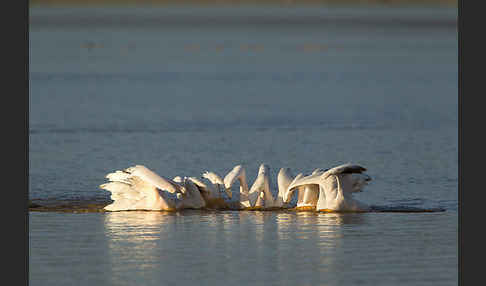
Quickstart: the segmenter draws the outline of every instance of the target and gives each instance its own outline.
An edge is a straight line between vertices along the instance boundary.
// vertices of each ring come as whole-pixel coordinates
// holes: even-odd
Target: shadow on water
[[[95,200],[57,200],[53,199],[47,200],[29,200],[28,205],[29,211],[46,212],[57,212],[80,213],[106,212],[103,208],[110,203],[109,201]],[[436,207],[420,207],[404,205],[384,206],[374,206],[372,205],[369,212],[417,213],[440,212],[445,212],[446,208]],[[183,210],[175,212],[163,211],[124,211],[122,212],[163,213],[174,213],[188,215],[206,215],[211,214],[215,215],[219,213],[224,213],[228,211],[239,211],[237,210],[225,210],[204,209],[200,210]],[[273,209],[269,210],[246,210],[242,212],[254,212],[258,216],[262,213],[270,212],[287,213],[296,213],[298,217],[305,218],[307,214],[320,213],[313,210],[309,210],[279,209]],[[362,211],[358,212],[330,212],[333,213],[362,213]]]

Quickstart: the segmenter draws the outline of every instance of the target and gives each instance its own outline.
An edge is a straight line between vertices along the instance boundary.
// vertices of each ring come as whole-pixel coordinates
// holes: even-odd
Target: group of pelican
[[[329,211],[366,211],[370,208],[365,204],[352,198],[353,193],[361,192],[371,179],[365,172],[366,168],[353,164],[346,164],[325,170],[316,168],[311,174],[306,176],[301,173],[294,177],[289,168],[280,168],[277,178],[278,191],[274,198],[270,182],[269,168],[265,163],[259,166],[258,174],[251,188],[248,187],[246,172],[242,165],[237,165],[223,178],[213,172],[204,172],[200,178],[178,176],[172,179],[161,176],[141,165],[137,165],[121,171],[116,171],[107,175],[108,183],[102,184],[100,188],[109,191],[113,202],[103,209],[110,211],[137,210],[163,210],[172,211],[184,209],[233,209],[237,210],[266,209],[287,209]],[[239,194],[233,194],[232,187],[238,180],[239,186]],[[296,190],[298,194],[297,204],[291,203]]]

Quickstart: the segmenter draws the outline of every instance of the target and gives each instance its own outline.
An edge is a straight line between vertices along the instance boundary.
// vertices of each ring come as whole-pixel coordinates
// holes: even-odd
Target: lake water
[[[294,174],[351,162],[365,166],[374,181],[356,198],[373,206],[387,209],[416,208],[445,210],[431,213],[383,213],[321,214],[306,212],[211,211],[151,212],[29,212],[29,284],[34,285],[182,285],[187,284],[224,285],[230,284],[280,285],[457,285],[458,273],[458,109],[456,9],[445,8],[321,7],[261,7],[217,8],[171,7],[159,8],[30,8],[29,198],[36,203],[80,202],[101,205],[109,203],[109,193],[98,188],[107,173],[141,163],[165,177],[198,176],[206,169],[224,175],[235,165],[244,163],[250,183],[256,177],[258,166],[264,162],[271,166],[273,185],[279,168],[290,167]]]

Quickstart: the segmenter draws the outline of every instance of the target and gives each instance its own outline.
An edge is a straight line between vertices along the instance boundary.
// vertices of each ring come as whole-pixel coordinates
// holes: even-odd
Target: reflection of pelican
[[[104,208],[112,211],[123,210],[173,210],[189,208],[197,209],[202,208],[261,209],[278,208],[288,208],[294,192],[297,188],[298,194],[297,208],[308,208],[320,210],[363,210],[367,207],[351,198],[351,194],[362,190],[362,187],[371,179],[363,173],[364,167],[349,164],[336,167],[326,171],[317,168],[310,176],[305,177],[301,174],[294,178],[288,168],[281,168],[277,177],[278,193],[274,199],[270,186],[269,166],[262,164],[259,168],[258,174],[252,186],[248,188],[245,169],[240,165],[234,167],[223,179],[213,172],[205,172],[200,179],[193,177],[177,177],[171,180],[158,175],[144,166],[138,165],[122,171],[117,171],[106,176],[110,182],[100,186],[101,188],[109,191],[114,202]],[[237,180],[239,184],[239,197],[233,195],[231,189]]]
[[[167,225],[170,225],[174,220],[176,216],[174,212],[153,212],[135,211],[130,213],[118,212],[108,213],[105,217],[105,227],[107,234],[110,238],[114,238],[132,241],[146,242],[160,239],[163,232],[167,230]]]

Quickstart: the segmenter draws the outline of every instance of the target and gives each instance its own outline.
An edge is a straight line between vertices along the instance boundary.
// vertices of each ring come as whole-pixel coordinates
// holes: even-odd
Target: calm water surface
[[[31,285],[131,285],[232,284],[283,285],[457,285],[457,54],[456,9],[433,8],[221,8],[31,8],[30,23],[30,82],[29,199],[40,203],[58,200],[109,203],[109,193],[98,189],[106,173],[140,163],[165,176],[197,176],[209,169],[224,176],[235,164],[245,164],[250,182],[255,178],[259,163],[269,163],[274,179],[280,167],[290,167],[295,174],[353,161],[366,167],[374,181],[356,198],[378,207],[443,208],[445,212],[415,213],[322,214],[311,213],[210,211],[87,213],[29,212],[29,272]]]

